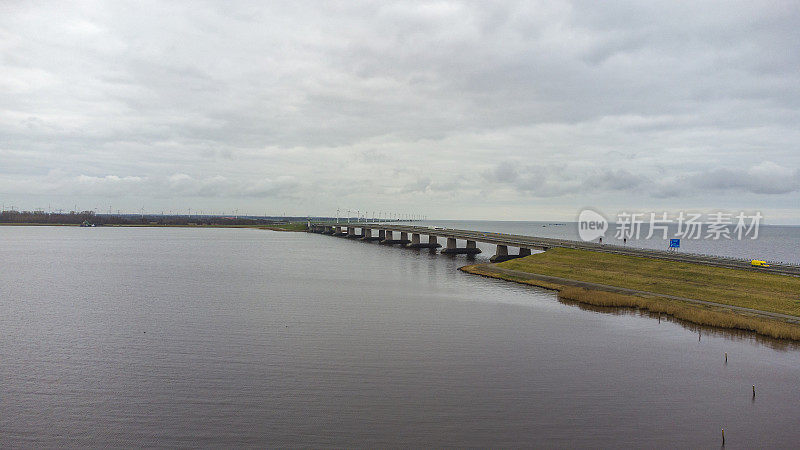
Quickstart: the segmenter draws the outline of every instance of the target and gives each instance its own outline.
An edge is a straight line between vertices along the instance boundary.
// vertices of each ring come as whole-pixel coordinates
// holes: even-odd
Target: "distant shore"
[[[265,225],[252,224],[248,225],[224,224],[170,224],[148,223],[132,223],[130,224],[98,224],[93,227],[162,227],[176,228],[249,228],[276,231],[280,231],[297,232],[306,230],[306,223],[293,223]],[[35,226],[39,227],[44,226],[67,227],[81,227],[81,224],[71,223],[0,223],[0,226]]]
[[[98,227],[103,226],[166,226],[211,227],[219,226],[226,227],[271,227],[282,230],[287,229],[295,230],[301,223],[305,229],[306,219],[299,217],[276,217],[227,215],[189,214],[99,214],[92,211],[71,211],[67,213],[44,212],[39,210],[28,211],[5,210],[0,212],[0,225],[26,225],[33,226],[37,225]]]
[[[797,300],[797,294],[800,290],[800,278],[796,277],[643,258],[568,249],[551,249],[546,252],[497,264],[477,264],[459,268],[464,272],[558,291],[559,298],[597,306],[634,308],[668,315],[694,324],[751,331],[774,338],[800,341],[800,304]]]

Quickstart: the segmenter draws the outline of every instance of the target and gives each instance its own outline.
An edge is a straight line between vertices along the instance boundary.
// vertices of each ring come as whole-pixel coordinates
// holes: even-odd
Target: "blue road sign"
[[[680,248],[680,239],[670,239],[669,246],[669,248]]]

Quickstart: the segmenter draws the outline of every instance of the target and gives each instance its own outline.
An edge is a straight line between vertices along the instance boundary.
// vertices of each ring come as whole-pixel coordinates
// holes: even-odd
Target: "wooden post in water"
[[[722,430],[722,444],[724,447],[725,443],[725,438],[724,427]]]

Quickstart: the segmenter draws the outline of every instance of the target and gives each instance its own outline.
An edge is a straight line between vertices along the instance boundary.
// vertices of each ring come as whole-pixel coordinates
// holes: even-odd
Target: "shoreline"
[[[296,232],[305,231],[305,229],[295,229],[294,224],[286,224],[286,226],[274,225],[194,225],[172,224],[105,224],[92,227],[84,227],[87,228],[99,228],[130,227],[139,228],[143,227],[166,228],[247,228],[286,232]],[[61,223],[0,223],[0,226],[27,226],[42,227],[46,226],[59,227],[81,227],[81,224]]]
[[[777,339],[800,342],[800,317],[694,299],[604,285],[502,268],[492,264],[473,264],[458,268],[462,272],[556,291],[559,299],[593,306],[619,308],[631,308],[642,311],[662,314],[697,325],[752,332],[759,335]]]

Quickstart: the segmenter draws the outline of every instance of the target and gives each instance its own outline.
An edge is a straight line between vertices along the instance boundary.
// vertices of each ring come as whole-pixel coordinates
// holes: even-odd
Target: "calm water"
[[[463,274],[455,270],[467,260],[319,235],[239,229],[211,229],[0,227],[0,321],[0,446],[270,446],[401,447],[434,446],[649,447],[719,447],[721,428],[725,428],[728,447],[796,447],[800,439],[800,349],[746,335],[685,328],[680,324],[629,313],[598,312],[560,303],[552,292]]]

